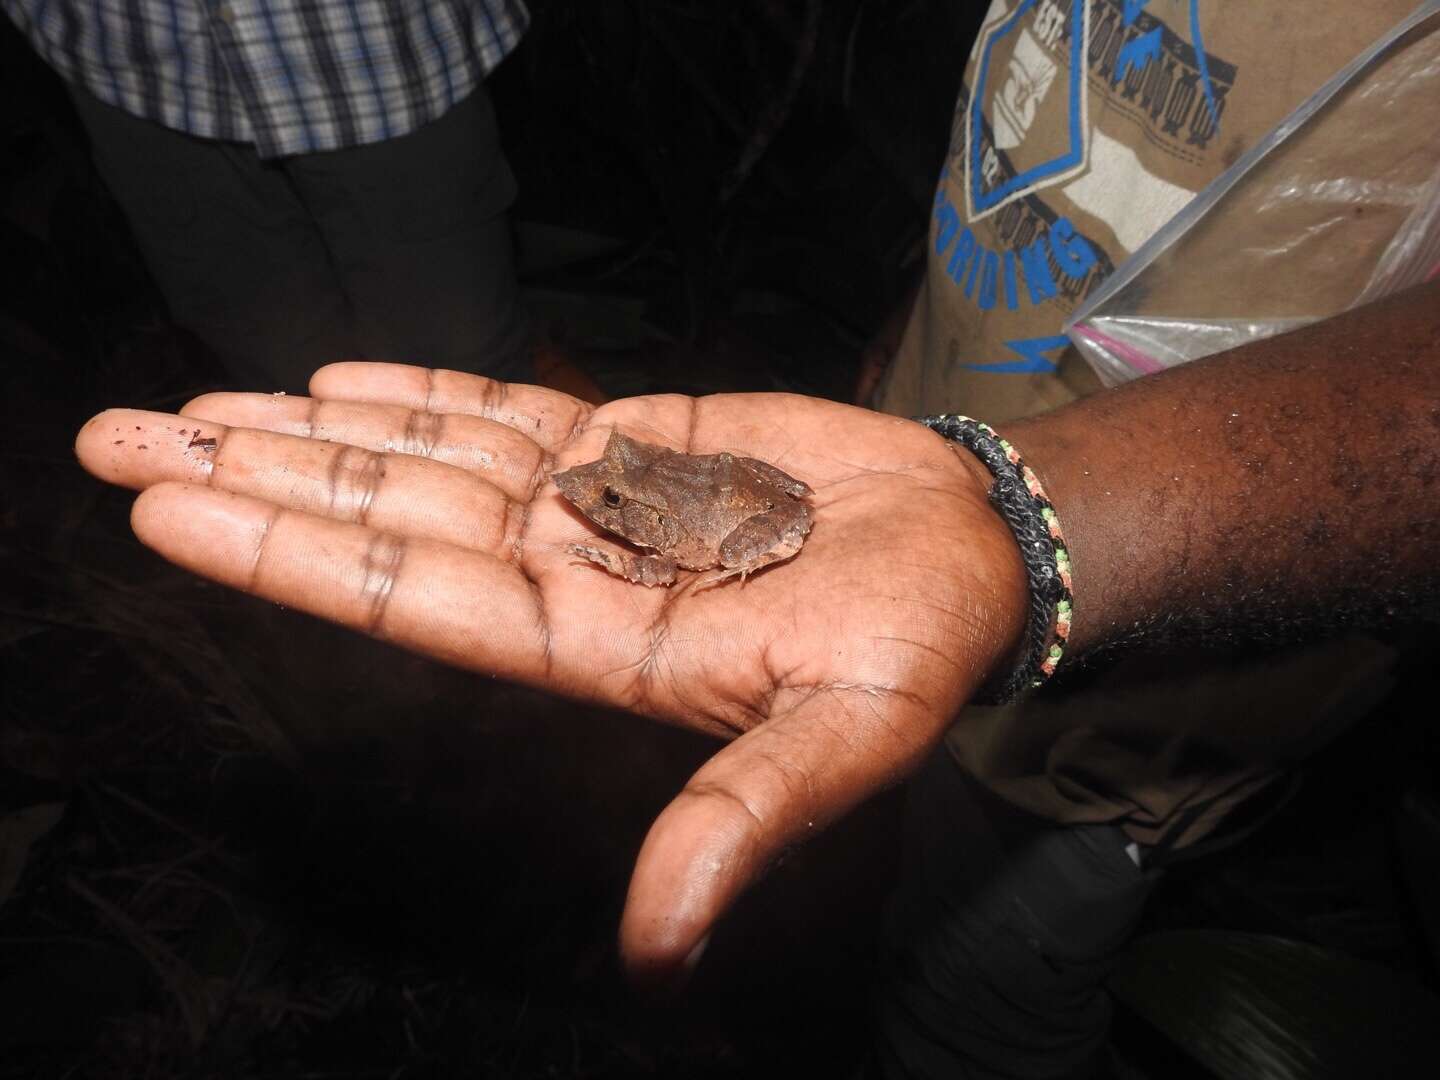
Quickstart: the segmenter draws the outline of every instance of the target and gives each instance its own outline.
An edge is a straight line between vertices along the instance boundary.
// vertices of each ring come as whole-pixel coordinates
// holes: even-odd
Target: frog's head
[[[617,432],[612,432],[602,458],[554,474],[553,478],[563,496],[592,522],[638,546],[656,549],[664,548],[671,541],[664,512],[647,499],[645,490],[646,470],[665,450],[629,438]]]

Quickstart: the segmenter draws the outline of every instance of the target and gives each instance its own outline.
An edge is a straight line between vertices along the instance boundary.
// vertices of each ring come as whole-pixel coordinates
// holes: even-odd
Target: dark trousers
[[[912,783],[908,799],[904,878],[887,916],[885,970],[878,1001],[878,1063],[885,1078],[1054,1079],[1088,1076],[1105,1042],[1112,1008],[1102,983],[1116,954],[1129,938],[1158,875],[1141,871],[1126,851],[1127,836],[1116,826],[1055,826],[1011,807],[965,774],[942,747]]]
[[[380,359],[481,373],[503,379],[528,381],[525,321],[520,310],[507,214],[516,185],[501,151],[494,112],[483,86],[437,120],[405,136],[354,148],[261,161],[250,146],[186,136],[104,104],[80,89],[71,92],[90,137],[97,169],[124,210],[175,320],[211,347],[246,389],[303,392],[315,367],[339,359]]]

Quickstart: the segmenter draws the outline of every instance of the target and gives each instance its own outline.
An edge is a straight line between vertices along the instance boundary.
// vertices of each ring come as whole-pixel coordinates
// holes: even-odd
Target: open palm
[[[140,538],[171,560],[209,578],[344,624],[440,660],[730,738],[655,823],[638,861],[622,926],[622,946],[632,971],[665,977],[692,963],[715,920],[779,852],[916,766],[962,702],[1017,641],[1025,594],[1023,572],[1007,528],[985,501],[985,474],[920,425],[825,401],[781,394],[635,397],[597,408],[548,390],[398,365],[345,363],[317,371],[309,398],[229,394],[197,398],[177,416],[112,409],[87,423],[76,444],[82,462],[99,478],[143,490],[131,519]],[[554,471],[597,458],[613,430],[694,454],[730,451],[770,462],[814,487],[815,526],[799,556],[750,577],[706,588],[691,574],[670,588],[646,588],[619,579],[569,553],[569,544],[594,541],[595,529],[568,505],[549,479]]]

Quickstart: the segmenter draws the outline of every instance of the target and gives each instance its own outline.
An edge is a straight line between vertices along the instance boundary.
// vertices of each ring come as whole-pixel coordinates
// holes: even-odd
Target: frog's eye
[[[619,508],[625,500],[623,496],[612,488],[607,486],[602,493],[602,499],[606,506],[612,508]]]

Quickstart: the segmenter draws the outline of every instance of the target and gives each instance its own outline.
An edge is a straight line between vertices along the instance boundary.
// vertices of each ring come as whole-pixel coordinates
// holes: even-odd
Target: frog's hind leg
[[[675,582],[677,575],[677,565],[674,559],[667,556],[653,555],[641,555],[609,547],[594,545],[570,544],[567,549],[573,554],[581,557],[628,581],[649,586],[669,586]]]
[[[706,584],[715,584],[738,575],[743,580],[750,574],[770,565],[793,557],[800,550],[812,524],[808,512],[797,515],[792,507],[756,515],[739,524],[721,543],[719,554],[722,569],[707,577]]]

